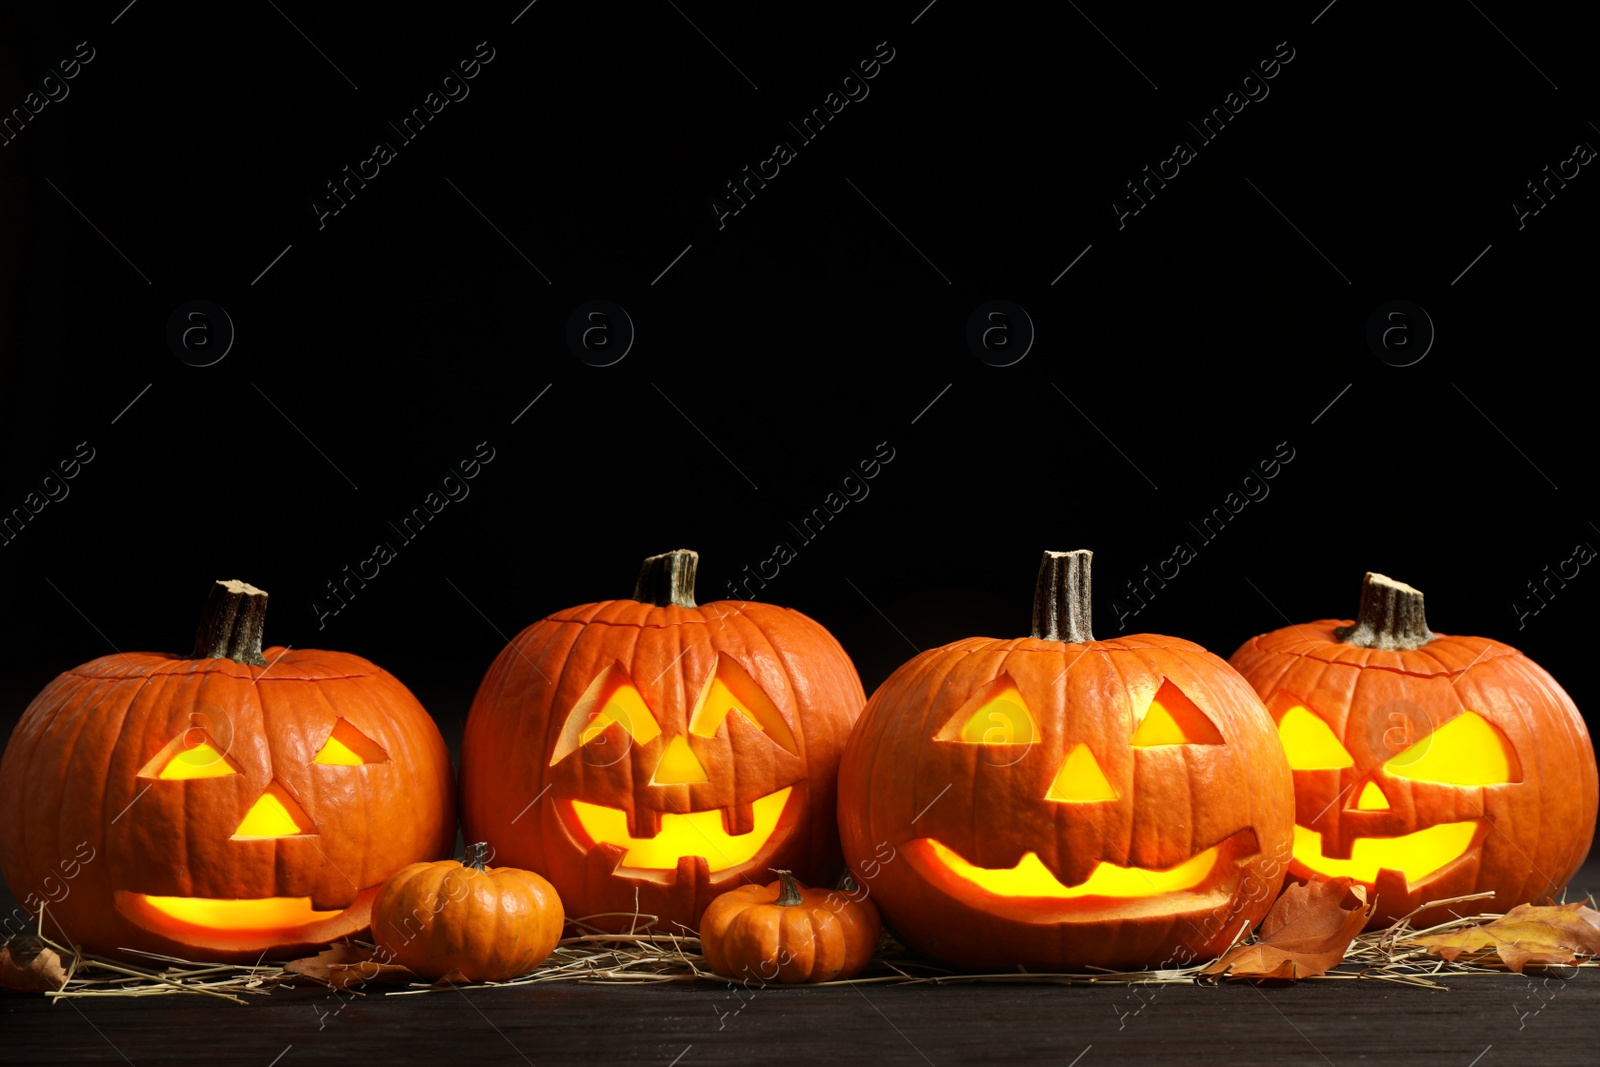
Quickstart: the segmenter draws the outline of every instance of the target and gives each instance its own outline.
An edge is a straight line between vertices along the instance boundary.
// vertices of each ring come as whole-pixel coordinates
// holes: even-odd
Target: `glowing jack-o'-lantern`
[[[794,610],[761,603],[722,601],[696,606],[692,590],[698,555],[683,549],[645,560],[633,599],[600,602],[557,613],[521,632],[490,666],[471,707],[461,752],[462,821],[468,838],[490,842],[498,861],[539,872],[556,887],[569,915],[605,926],[628,927],[636,910],[691,928],[714,897],[780,866],[812,882],[831,881],[840,863],[834,812],[836,772],[843,743],[865,699],[859,679],[845,651],[821,625]]]
[[[106,656],[58,676],[23,712],[0,763],[0,865],[15,896],[47,900],[46,931],[102,953],[133,949],[192,958],[257,960],[357,933],[368,925],[371,904],[385,879],[407,864],[448,853],[454,838],[454,794],[448,750],[427,712],[397,679],[359,656],[338,652],[260,647],[267,594],[240,581],[214,585],[191,657],[139,652]]]
[[[1598,806],[1595,758],[1582,718],[1566,693],[1547,673],[1515,649],[1491,639],[1437,634],[1427,629],[1421,592],[1381,575],[1366,575],[1357,621],[1326,620],[1288,627],[1248,640],[1230,660],[1268,701],[1294,774],[1297,814],[1292,874],[1299,878],[1347,876],[1366,884],[1377,897],[1372,927],[1385,925],[1429,901],[1493,889],[1495,912],[1550,896],[1566,884],[1588,854]],[[1419,926],[1449,917],[1425,912],[1413,921]]]
[[[1289,771],[1264,706],[1247,684],[1219,658],[1186,640],[1149,634],[1097,641],[1089,631],[1090,552],[1046,553],[1036,589],[1033,636],[1016,640],[966,639],[921,654],[895,672],[872,696],[846,750],[840,773],[840,825],[846,861],[901,938],[929,955],[965,966],[1065,969],[1182,966],[1215,956],[1266,914],[1288,867],[1293,805]]]

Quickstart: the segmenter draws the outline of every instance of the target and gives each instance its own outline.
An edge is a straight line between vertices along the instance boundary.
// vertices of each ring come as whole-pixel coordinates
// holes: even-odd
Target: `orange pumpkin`
[[[1246,682],[1220,659],[1189,641],[1150,634],[1096,641],[1090,630],[1090,552],[1046,553],[1039,572],[1032,637],[1010,640],[968,638],[921,654],[896,671],[872,696],[844,754],[839,785],[840,825],[847,862],[900,938],[930,956],[964,966],[1007,969],[1128,969],[1189,964],[1215,956],[1265,915],[1284,877],[1291,841],[1293,797],[1289,771],[1265,708]]]
[[[490,666],[470,710],[462,748],[461,793],[463,823],[468,839],[486,840],[506,862],[541,873],[555,885],[570,914],[606,928],[627,928],[635,911],[659,916],[665,925],[694,926],[713,897],[746,881],[748,872],[784,866],[813,881],[831,880],[839,865],[834,799],[839,755],[865,697],[858,677],[843,648],[822,626],[797,611],[762,603],[723,601],[696,607],[692,591],[697,554],[680,550],[645,560],[633,599],[592,603],[555,614],[521,632]]]
[[[1428,630],[1421,591],[1371,572],[1364,578],[1358,620],[1325,620],[1287,627],[1246,641],[1230,660],[1268,701],[1294,774],[1297,816],[1292,874],[1298,878],[1348,876],[1367,885],[1377,905],[1370,927],[1383,926],[1429,901],[1490,890],[1497,895],[1483,906],[1498,912],[1555,895],[1578,870],[1591,845],[1597,810],[1597,774],[1594,752],[1581,715],[1555,679],[1517,650],[1493,639],[1436,634]],[[1436,908],[1414,919],[1418,926],[1450,917]]]
[[[767,886],[745,885],[717,897],[706,910],[699,929],[703,956],[717,975],[747,982],[815,983],[854,977],[868,966],[878,943],[882,927],[876,908],[866,899],[852,900],[835,892],[801,887],[790,871],[777,870],[780,879]]]
[[[318,945],[367,928],[371,903],[385,879],[408,863],[448,853],[454,834],[453,784],[448,750],[428,713],[397,679],[359,656],[338,652],[260,647],[267,594],[242,582],[219,582],[213,588],[192,656],[118,652],[57,676],[23,712],[0,762],[0,867],[17,898],[49,899],[46,930],[104,954],[128,948],[192,958],[254,960]],[[71,857],[75,868],[64,877],[60,863]]]
[[[551,884],[534,872],[486,865],[487,845],[481,842],[470,847],[466,863],[452,860],[408,865],[388,880],[372,908],[372,931],[379,961],[399,964],[432,981],[457,971],[470,982],[502,981],[528,973],[545,960],[560,941],[564,925],[563,905]]]

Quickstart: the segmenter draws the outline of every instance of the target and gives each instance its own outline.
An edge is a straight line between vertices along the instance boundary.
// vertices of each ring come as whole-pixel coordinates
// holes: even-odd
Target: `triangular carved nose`
[[[234,839],[264,839],[315,833],[314,825],[303,809],[275,779],[256,801],[241,821],[233,835]]]
[[[662,755],[651,778],[651,784],[658,786],[705,783],[710,779],[705,769],[693,752],[684,736],[680,734],[672,738]]]
[[[1118,794],[1105,775],[1086,743],[1079,743],[1068,755],[1047,793],[1047,799],[1060,802],[1089,802],[1118,799]]]
[[[1351,800],[1348,805],[1350,809],[1367,811],[1378,810],[1389,810],[1391,805],[1386,795],[1376,782],[1369,779],[1362,788]]]

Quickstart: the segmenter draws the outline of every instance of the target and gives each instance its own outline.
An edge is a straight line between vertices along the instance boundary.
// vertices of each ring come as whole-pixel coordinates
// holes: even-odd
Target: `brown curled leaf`
[[[1483,925],[1436,935],[1418,937],[1413,940],[1447,961],[1453,961],[1465,954],[1493,950],[1511,971],[1521,973],[1527,964],[1568,964],[1583,956],[1600,956],[1600,913],[1580,901],[1562,905],[1519,905],[1503,916]]]
[[[1321,975],[1341,961],[1351,941],[1362,931],[1376,904],[1368,902],[1365,887],[1346,877],[1292,885],[1281,895],[1261,924],[1256,942],[1235,946],[1201,973],[1241,978],[1299,979]]]
[[[0,943],[0,987],[22,991],[48,991],[59,990],[65,985],[67,977],[59,955],[36,936],[17,936]]]
[[[332,946],[315,956],[293,961],[286,965],[286,970],[305,975],[339,989],[356,988],[370,982],[404,985],[419,979],[415,973],[399,965],[379,962],[371,950],[342,943]]]

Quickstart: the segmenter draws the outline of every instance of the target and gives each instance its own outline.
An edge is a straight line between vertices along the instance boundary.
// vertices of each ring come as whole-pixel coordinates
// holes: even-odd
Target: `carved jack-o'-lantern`
[[[682,550],[646,559],[633,599],[589,604],[550,616],[521,632],[490,666],[470,711],[462,749],[462,819],[468,838],[489,841],[498,861],[538,872],[554,883],[570,916],[626,928],[632,920],[617,913],[655,913],[668,925],[694,926],[714,896],[752,880],[765,882],[769,867],[789,868],[808,881],[830,881],[840,865],[833,802],[839,755],[865,699],[858,676],[841,646],[822,626],[796,611],[763,603],[723,601],[696,607],[692,591],[697,554]]]
[[[454,795],[448,750],[427,712],[397,679],[359,656],[338,652],[260,648],[267,594],[240,581],[215,584],[191,657],[136,652],[106,656],[60,675],[32,702],[16,726],[0,765],[0,867],[17,898],[47,900],[46,931],[102,953],[135,949],[192,958],[257,960],[353,934],[368,926],[371,904],[385,880],[405,865],[448,853],[454,838]]]
[[[1294,774],[1297,814],[1293,876],[1348,876],[1372,887],[1378,905],[1369,926],[1383,926],[1426,902],[1493,889],[1495,912],[1550,896],[1563,887],[1582,863],[1591,843],[1597,808],[1597,765],[1583,720],[1567,694],[1546,672],[1511,646],[1485,638],[1450,636],[1428,631],[1421,592],[1378,574],[1366,575],[1357,621],[1324,620],[1281,629],[1249,640],[1229,660],[1268,701]],[[1450,917],[1427,911],[1413,920],[1418,926]]]
[[[871,698],[846,751],[840,774],[840,823],[846,861],[901,938],[929,955],[966,966],[1039,969],[1126,968],[1187,965],[1216,955],[1265,915],[1284,877],[1290,848],[1293,802],[1289,772],[1265,709],[1250,687],[1219,658],[1185,640],[1149,634],[1096,642],[1089,630],[1089,551],[1045,554],[1036,591],[1033,636],[1016,640],[966,639],[923,653],[896,671]]]

